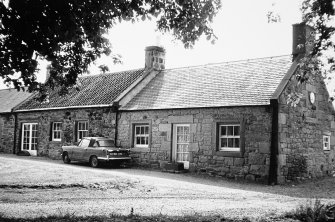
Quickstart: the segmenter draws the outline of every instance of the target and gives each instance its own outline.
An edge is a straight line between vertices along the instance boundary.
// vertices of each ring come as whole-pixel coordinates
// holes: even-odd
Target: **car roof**
[[[85,137],[82,139],[87,139],[102,140],[110,140],[114,141],[114,139],[106,137]]]

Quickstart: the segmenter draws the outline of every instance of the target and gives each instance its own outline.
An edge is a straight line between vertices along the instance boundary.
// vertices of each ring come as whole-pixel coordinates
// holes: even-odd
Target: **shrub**
[[[322,204],[320,200],[316,199],[314,203],[314,205],[310,200],[308,204],[299,206],[295,211],[286,214],[285,217],[294,219],[305,222],[324,222],[328,221],[331,222],[335,222],[335,216],[334,218],[335,209],[335,205],[333,204],[328,204],[326,205]]]

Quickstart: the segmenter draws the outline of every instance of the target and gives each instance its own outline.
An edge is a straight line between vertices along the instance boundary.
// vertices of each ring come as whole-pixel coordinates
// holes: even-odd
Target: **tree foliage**
[[[303,21],[314,28],[316,32],[315,35],[316,37],[313,50],[311,54],[313,56],[317,55],[321,55],[322,51],[327,50],[332,50],[334,53],[335,45],[332,39],[334,35],[335,31],[335,2],[332,0],[304,0],[302,4],[303,17]],[[329,61],[333,63],[335,61]]]
[[[335,2],[332,0],[304,0],[302,4],[303,20],[305,23],[314,28],[315,32],[314,32],[312,37],[313,47],[310,53],[306,57],[302,59],[300,63],[300,67],[297,78],[298,78],[299,82],[303,82],[308,81],[308,79],[323,72],[324,76],[327,76],[327,73],[334,71],[334,66],[335,46],[334,42],[335,38]],[[327,65],[328,70],[323,68]],[[310,44],[310,42],[306,42],[306,44]]]
[[[217,39],[209,25],[221,6],[220,0],[169,0],[163,1],[153,0],[31,0],[0,0],[0,74],[6,83],[11,83],[18,89],[28,85],[29,91],[38,90],[43,93],[47,87],[61,87],[66,94],[67,89],[75,85],[78,76],[87,70],[89,64],[90,64],[103,54],[111,54],[110,43],[106,37],[106,32],[119,22],[126,21],[135,21],[157,18],[157,29],[163,32],[170,32],[187,47],[193,46],[198,38],[203,34],[211,41]],[[46,84],[36,82],[36,76],[38,64],[38,59],[48,60],[51,64],[50,78]]]

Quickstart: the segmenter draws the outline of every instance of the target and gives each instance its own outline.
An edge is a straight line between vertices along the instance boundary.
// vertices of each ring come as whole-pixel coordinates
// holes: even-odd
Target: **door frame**
[[[180,126],[185,126],[189,127],[189,138],[191,138],[191,124],[185,123],[176,123],[178,124],[173,124],[173,128],[172,133],[173,131],[172,140],[172,161],[175,162],[179,162],[184,164],[184,169],[189,169],[189,161],[177,161],[177,127]],[[190,148],[190,140],[188,143],[188,152],[191,153],[189,152]]]
[[[34,122],[31,123],[27,122],[26,123],[22,123],[21,136],[21,151],[26,151],[30,153],[30,155],[35,156],[37,156],[37,152],[38,138],[38,129],[37,127],[37,132],[36,139],[37,137],[36,149],[34,150],[31,149],[32,141],[32,126],[34,125],[38,126],[38,123]],[[29,140],[28,144],[29,148],[27,149],[23,149],[24,139],[24,127],[25,125],[29,125]]]

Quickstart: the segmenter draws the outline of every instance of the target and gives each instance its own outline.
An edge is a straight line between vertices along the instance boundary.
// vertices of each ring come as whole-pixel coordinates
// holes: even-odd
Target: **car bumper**
[[[131,160],[131,157],[98,157],[98,160],[108,161],[117,160]]]

